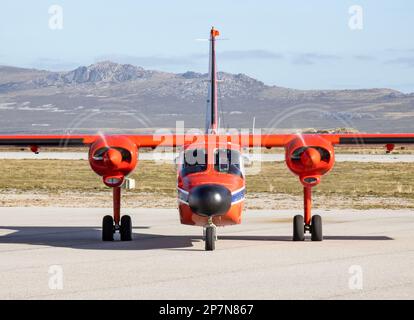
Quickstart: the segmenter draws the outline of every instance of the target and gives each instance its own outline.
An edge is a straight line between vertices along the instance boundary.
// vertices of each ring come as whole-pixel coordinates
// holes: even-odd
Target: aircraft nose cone
[[[232,197],[230,190],[223,186],[214,184],[207,184],[203,185],[197,186],[190,191],[189,198],[189,206],[193,212],[203,216],[211,216],[224,214],[230,209]]]

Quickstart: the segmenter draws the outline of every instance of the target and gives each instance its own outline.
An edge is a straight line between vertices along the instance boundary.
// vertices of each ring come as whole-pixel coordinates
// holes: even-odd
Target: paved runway
[[[144,209],[128,210],[134,221],[135,241],[104,243],[100,241],[100,226],[102,215],[110,213],[110,209],[34,208],[0,208],[0,299],[80,299],[84,298],[129,299],[271,299],[287,298],[316,299],[391,298],[414,299],[414,211],[352,211],[348,210],[335,212],[315,210],[324,217],[325,240],[321,242],[291,242],[291,219],[295,212],[278,212],[250,211],[245,214],[244,223],[238,226],[218,229],[219,237],[216,252],[204,252],[200,228],[179,225],[177,210]]]

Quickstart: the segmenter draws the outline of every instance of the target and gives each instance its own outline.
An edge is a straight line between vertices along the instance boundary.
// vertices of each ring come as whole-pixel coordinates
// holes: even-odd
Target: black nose
[[[221,215],[226,213],[230,209],[232,197],[230,190],[223,186],[215,184],[207,184],[194,187],[190,192],[189,197],[189,206],[193,212],[203,216],[208,216]]]

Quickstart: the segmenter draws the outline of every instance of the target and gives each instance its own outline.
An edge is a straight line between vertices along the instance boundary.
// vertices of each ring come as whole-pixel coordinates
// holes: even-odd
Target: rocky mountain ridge
[[[0,67],[0,124],[5,131],[20,130],[39,129],[30,122],[47,123],[49,130],[68,129],[64,126],[85,114],[92,114],[87,123],[79,124],[77,129],[116,128],[174,127],[176,120],[184,120],[189,126],[202,127],[204,122],[204,113],[208,84],[208,75],[191,71],[178,74],[146,69],[128,64],[120,64],[108,61],[104,61],[87,66],[81,66],[68,72],[53,72],[42,70],[7,67]],[[414,94],[405,94],[395,90],[385,88],[353,90],[299,90],[267,85],[262,82],[244,74],[235,74],[220,72],[218,76],[219,80],[218,94],[223,126],[234,127],[250,127],[254,117],[258,127],[277,129],[304,128],[312,127],[321,129],[335,127],[351,127],[364,131],[403,131],[412,130],[414,117]]]

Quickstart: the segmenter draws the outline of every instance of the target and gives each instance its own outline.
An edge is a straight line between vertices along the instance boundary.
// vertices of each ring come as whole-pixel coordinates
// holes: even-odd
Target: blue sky
[[[206,38],[212,25],[219,29],[223,38],[230,39],[218,43],[218,66],[220,70],[236,73],[245,73],[268,84],[301,89],[329,89],[387,87],[406,92],[414,92],[414,1],[402,0],[333,1],[327,0],[300,1],[220,0],[198,1],[194,0],[108,1],[18,0],[8,1],[2,0],[0,6],[0,64],[58,70],[65,70],[107,59],[144,66],[146,68],[175,72],[193,71],[206,72],[208,44],[194,39]],[[63,10],[63,30],[52,30],[48,27],[51,15],[47,12],[51,5],[60,5]],[[360,5],[363,10],[363,30],[350,30],[348,23],[351,16],[348,10],[353,5]]]

